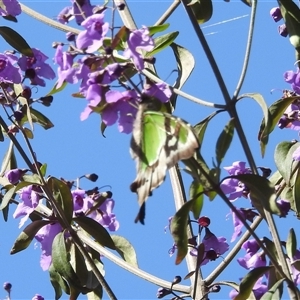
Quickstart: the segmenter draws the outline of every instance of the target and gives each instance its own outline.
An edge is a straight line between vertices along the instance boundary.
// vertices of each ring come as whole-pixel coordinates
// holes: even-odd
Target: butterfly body
[[[170,114],[158,111],[149,110],[149,105],[145,100],[140,105],[133,125],[133,129],[130,152],[133,159],[135,159],[137,164],[137,176],[135,180],[131,185],[131,190],[137,193],[139,206],[142,206],[153,190],[162,184],[166,176],[167,170],[175,165],[180,160],[188,159],[193,156],[195,152],[199,147],[199,143],[197,137],[192,128],[188,123]],[[153,102],[150,106],[153,109]]]

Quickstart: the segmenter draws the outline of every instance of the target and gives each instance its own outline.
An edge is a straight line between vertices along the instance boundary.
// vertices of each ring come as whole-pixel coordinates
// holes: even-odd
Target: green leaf
[[[158,37],[154,39],[155,46],[153,50],[149,52],[146,53],[146,57],[153,56],[172,44],[180,32],[176,31],[175,32],[169,33]]]
[[[274,260],[280,261],[279,260],[278,254],[274,243],[274,242],[269,239],[270,238],[264,237],[263,236],[263,241],[265,245],[266,249],[268,249],[268,250],[272,256]]]
[[[41,176],[42,174],[43,178],[46,174],[47,170],[47,164],[46,163],[44,164],[40,167]]]
[[[124,260],[125,261],[131,265],[138,268],[136,253],[133,246],[132,246],[128,240],[121,236],[117,235],[112,235],[111,237],[113,241],[116,248],[116,250],[119,254]]]
[[[293,199],[291,202],[291,207],[295,212],[298,219],[300,216],[300,169],[299,169],[296,171],[295,182],[292,188],[293,194]]]
[[[223,285],[228,286],[236,290],[237,291],[239,291],[239,285],[237,283],[229,281],[222,281],[222,283]],[[248,296],[247,300],[255,300],[257,299],[252,291],[251,292],[249,296]]]
[[[288,257],[289,257],[292,261],[297,249],[297,240],[294,229],[292,227],[289,231],[289,234],[286,243],[286,249]]]
[[[278,290],[285,280],[286,279],[279,279],[272,287],[272,288],[267,291],[260,299],[261,300],[275,300],[280,299],[279,295],[277,294]]]
[[[47,184],[49,188],[52,192],[54,198],[57,203],[63,210],[66,218],[69,223],[71,223],[73,212],[73,200],[71,192],[67,184],[60,180],[54,177],[49,177],[47,180]]]
[[[264,99],[261,94],[255,93],[251,93],[247,94],[244,94],[239,97],[239,99],[244,98],[251,98],[255,100],[261,107],[264,115],[264,122],[265,126],[261,133],[260,138],[261,144],[260,142],[261,149],[261,153],[262,157],[264,157],[265,151],[266,146],[268,141],[268,137],[270,130],[271,123],[270,118],[270,113],[268,109],[267,105]]]
[[[216,144],[216,158],[218,166],[219,167],[227,151],[228,150],[232,140],[234,132],[234,119],[231,119],[225,127],[219,137]]]
[[[16,169],[17,167],[17,163],[14,151],[14,146],[12,141],[10,141],[9,147],[6,153],[5,154],[4,158],[2,162],[0,174],[3,176],[5,172],[9,170]],[[0,183],[3,185],[5,184]]]
[[[278,170],[287,184],[289,185],[290,184],[292,168],[293,160],[292,156],[295,150],[300,146],[300,142],[287,142],[285,141],[278,144],[275,149],[274,158],[276,166]]]
[[[52,89],[45,95],[48,96],[49,96],[62,91],[63,90],[64,90],[67,85],[67,83],[65,80],[62,85],[58,88],[57,89],[58,82],[56,82]]]
[[[294,261],[290,264],[295,267],[297,271],[298,270],[300,273],[300,259]]]
[[[181,46],[173,42],[170,46],[172,49],[174,53],[177,64],[178,76],[174,84],[173,83],[173,88],[181,89],[189,77],[193,70],[195,65],[195,61],[193,56],[188,50]],[[170,101],[174,109],[175,109],[177,96],[179,96],[175,93],[172,93],[172,96],[170,97]]]
[[[213,7],[212,0],[192,0],[186,5],[190,6],[190,7],[194,14],[199,24],[202,24],[210,20],[212,16],[213,12]]]
[[[4,38],[7,43],[15,49],[22,54],[26,56],[32,57],[34,56],[33,52],[31,48],[26,41],[22,36],[12,29],[8,27],[4,26],[0,26],[0,35]]]
[[[193,181],[190,187],[189,193],[190,197],[193,201],[193,204],[191,209],[193,213],[194,218],[197,219],[198,219],[201,213],[203,207],[204,195],[203,190],[203,186],[199,183],[195,181]]]
[[[229,178],[235,178],[239,180],[245,184],[250,191],[250,198],[255,208],[264,216],[263,208],[272,213],[280,216],[281,212],[276,203],[276,198],[277,198],[274,185],[266,178],[258,175],[250,174],[242,174],[233,176]]]
[[[2,199],[1,205],[0,206],[0,210],[1,210],[7,206],[9,202],[13,197],[15,193],[16,189],[16,186],[12,186],[5,194]]]
[[[193,205],[193,201],[191,200],[187,202],[176,212],[176,213],[172,219],[171,222],[170,226],[170,230],[177,248],[176,265],[180,264],[185,257],[187,253],[188,249],[187,224],[188,226],[189,212]]]
[[[88,217],[84,216],[80,216],[73,219],[76,223],[77,223],[101,245],[109,248],[115,250],[116,248],[114,243],[110,235],[104,227],[100,224],[94,220]]]
[[[18,185],[19,187],[19,185],[23,187],[22,184],[27,184],[23,186],[26,186],[30,184],[38,185],[42,185],[39,175],[35,174],[29,175],[28,174],[24,174],[22,178],[23,178],[24,182],[20,182]]]
[[[258,279],[272,268],[274,267],[272,266],[266,266],[262,267],[258,267],[250,271],[242,280],[239,287],[239,294],[233,299],[236,300],[243,300],[247,299],[252,291],[255,284]]]
[[[14,254],[19,252],[27,248],[28,247],[38,231],[43,227],[46,225],[51,223],[51,221],[47,220],[37,220],[28,225],[20,234],[15,241],[10,252],[10,254]]]
[[[55,292],[55,300],[59,300],[62,295],[62,288],[65,292],[65,293],[69,295],[70,294],[70,290],[68,285],[66,282],[58,272],[57,273],[54,267],[52,262],[51,264],[48,271],[49,271],[50,279],[50,280]]]
[[[292,45],[297,49],[300,47],[300,12],[298,6],[291,0],[278,0],[279,6],[287,28],[287,30],[289,34],[289,38]]]
[[[297,99],[297,97],[289,97],[285,98],[282,98],[275,102],[268,108],[269,112],[269,125],[267,128],[266,125],[265,118],[263,118],[260,127],[258,138],[263,144],[261,147],[266,145],[268,141],[268,138],[270,134],[274,129],[277,125],[280,119],[289,105]]]
[[[151,36],[152,36],[156,33],[164,31],[168,28],[170,24],[166,23],[165,23],[161,25],[151,26],[148,27],[150,37]]]
[[[221,112],[221,110],[214,112],[204,119],[198,123],[194,126],[194,130],[198,138],[198,140],[200,144],[200,149],[204,138],[204,135],[206,131],[209,121],[211,121],[217,114]]]
[[[46,130],[51,128],[54,127],[54,124],[44,115],[38,111],[32,108],[30,108],[31,118],[32,116],[32,121],[39,124],[40,125]]]
[[[68,253],[66,248],[65,241],[64,232],[61,232],[56,235],[53,241],[52,248],[52,261],[54,268],[68,283],[72,291],[72,287],[77,289],[82,290],[81,282],[71,266],[69,259],[69,253]]]

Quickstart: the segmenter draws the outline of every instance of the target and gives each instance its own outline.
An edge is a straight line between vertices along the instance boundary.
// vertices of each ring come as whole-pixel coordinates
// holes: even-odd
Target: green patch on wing
[[[144,203],[154,189],[161,185],[165,178],[167,170],[172,167],[181,160],[188,159],[193,156],[195,152],[199,147],[198,139],[191,126],[186,122],[169,114],[157,111],[148,111],[145,102],[151,99],[143,100],[139,108],[133,127],[133,132],[131,142],[131,147],[130,151],[132,156],[136,161],[137,165],[137,176],[135,180],[131,185],[131,191],[137,193],[139,205],[144,209]],[[144,213],[137,219],[143,224]]]

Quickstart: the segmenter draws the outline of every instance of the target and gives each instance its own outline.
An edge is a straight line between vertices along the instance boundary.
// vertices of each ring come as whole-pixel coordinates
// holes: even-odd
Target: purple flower
[[[266,283],[267,282],[262,282],[263,277],[260,277],[256,282],[252,290],[257,300],[258,300],[268,291],[268,287]],[[233,299],[238,295],[238,292],[236,290],[232,290],[229,294],[230,298]]]
[[[132,59],[134,64],[137,69],[137,70],[141,71],[144,67],[144,61],[142,57],[140,51],[144,51],[148,52],[153,50],[154,48],[154,41],[151,36],[150,38],[149,31],[149,30],[146,26],[142,26],[142,28],[138,30],[134,30],[130,32],[129,37],[127,41],[128,48],[124,50],[124,56]]]
[[[72,0],[73,4],[73,13],[75,17],[76,23],[79,25],[88,17],[92,15],[93,15],[93,10],[94,6],[92,4],[91,6],[90,0],[86,0],[80,1],[80,5],[78,0],[76,4],[76,0]],[[80,10],[78,6],[78,4],[80,6]]]
[[[2,5],[0,8],[0,13],[2,16],[6,16],[11,15],[9,16],[14,16],[14,17],[20,14],[21,12],[21,7],[18,1],[16,0],[2,0],[3,6],[4,4],[5,10]]]
[[[80,189],[78,189],[71,191],[71,192],[73,199],[73,205],[74,213],[82,211],[83,207],[84,207],[84,203],[85,191]]]
[[[237,199],[242,196],[246,196],[247,195],[249,191],[245,185],[237,179],[233,178],[225,178],[227,179],[223,180],[220,186],[222,190],[225,194],[231,194],[228,196],[229,200],[233,201]],[[226,169],[230,175],[248,174],[251,173],[250,169],[245,167],[246,163],[241,161],[237,161],[233,163],[233,165],[228,167],[224,167],[225,171]]]
[[[23,188],[18,191],[20,199],[23,201],[18,204],[18,205],[13,215],[14,219],[15,218],[23,217],[20,222],[19,224],[19,228],[22,227],[27,220],[29,216],[35,209],[38,205],[41,197],[41,192],[39,188],[36,186],[30,185]]]
[[[243,226],[244,226],[242,222],[233,211],[231,211],[234,227],[234,231],[233,235],[231,239],[231,242],[234,242],[238,236],[239,237],[242,233],[242,230]],[[242,216],[244,220],[248,220],[252,222],[253,222],[253,218],[258,215],[258,214],[251,209],[246,209],[242,208],[240,209],[236,208],[237,210]]]
[[[25,71],[26,77],[28,77],[33,85],[36,85],[45,86],[45,82],[41,77],[48,79],[54,79],[55,77],[55,73],[52,69],[49,64],[45,63],[45,62],[48,58],[47,56],[43,54],[40,50],[33,48],[32,48],[34,55],[33,57],[27,57],[22,55],[18,62],[19,65],[22,70]]]
[[[108,126],[115,124],[118,120],[118,127],[120,132],[131,133],[134,119],[136,114],[137,110],[132,104],[137,102],[138,96],[137,92],[135,90],[131,90],[122,92],[110,90],[105,95],[106,102],[110,105],[106,106],[101,115],[104,123]]]
[[[280,218],[281,217],[286,217],[288,213],[291,208],[290,202],[286,200],[281,199],[276,201],[277,205],[281,212]]]
[[[44,300],[44,297],[40,296],[42,295],[37,294],[31,299],[34,300]]]
[[[17,57],[11,54],[4,54],[0,53],[0,79],[2,82],[11,83],[17,83],[15,84],[21,83],[21,74],[19,68],[17,68],[12,65],[18,61]]]
[[[282,129],[285,128],[289,128],[293,130],[300,130],[300,118],[299,120],[300,114],[300,103],[297,101],[294,102],[288,106],[283,115],[280,119],[278,123],[278,127]],[[293,84],[292,85],[294,89],[299,89],[300,86],[298,82],[299,87]]]
[[[270,10],[270,14],[274,21],[277,22],[281,20],[282,18],[282,16],[281,11],[279,7],[275,7]]]
[[[74,84],[78,82],[79,80],[78,75],[77,77],[78,70],[80,66],[77,64],[73,65],[73,57],[70,53],[66,52],[63,52],[63,47],[62,45],[58,45],[55,55],[54,60],[55,63],[58,64],[58,80],[56,88],[60,88],[64,82],[65,81],[69,83]]]
[[[106,21],[105,24],[103,20],[104,18],[104,14],[98,14],[90,16],[88,18],[84,20],[81,24],[86,30],[79,33],[79,34],[76,40],[76,44],[79,49],[85,49],[87,53],[92,53],[98,50],[103,44],[103,40],[109,28],[109,25]]]
[[[52,261],[52,244],[54,239],[56,235],[62,231],[62,227],[59,223],[55,222],[55,223],[45,225],[39,230],[35,236],[36,240],[41,243],[42,255],[41,253],[40,263],[41,267],[44,271],[49,269],[50,266]]]
[[[63,24],[67,24],[70,20],[74,18],[73,13],[73,7],[69,6],[67,7],[66,7],[59,13],[57,17],[57,21],[58,21]]]
[[[287,37],[289,33],[288,32],[287,28],[285,24],[280,25],[278,27],[278,31],[281,36],[286,37]]]
[[[244,257],[240,258],[237,259],[238,263],[243,267],[247,269],[252,269],[256,267],[262,266],[266,266],[266,258],[264,253],[262,252],[258,252],[259,248],[260,248],[256,241],[254,239],[244,242],[241,248],[245,250],[246,250],[246,254]]]
[[[205,235],[202,241],[205,247],[205,254],[206,252],[205,258],[202,262],[201,265],[206,265],[210,260],[214,260],[221,255],[228,251],[229,247],[228,243],[226,242],[226,238],[222,237],[218,237],[218,239],[206,226],[205,228]],[[197,251],[194,249],[189,252],[193,256],[197,256]]]
[[[153,96],[158,99],[163,103],[164,103],[168,102],[172,94],[172,92],[168,86],[164,83],[157,83],[155,84],[151,84],[151,86],[147,89],[143,89],[142,94],[147,94],[145,95]]]
[[[14,169],[10,170],[5,173],[5,177],[7,178],[10,183],[14,185],[17,184],[24,173],[21,169]]]

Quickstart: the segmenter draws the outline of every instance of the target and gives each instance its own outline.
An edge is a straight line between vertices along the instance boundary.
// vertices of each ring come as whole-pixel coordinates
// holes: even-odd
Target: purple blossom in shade
[[[38,294],[37,294],[31,299],[34,300],[44,300],[44,297]]]
[[[133,123],[137,110],[131,103],[135,103],[138,98],[138,93],[134,90],[119,92],[120,91],[109,90],[105,95],[106,102],[109,104],[103,111],[101,115],[102,117],[102,121],[108,126],[115,124],[118,120],[118,127],[120,132],[127,133],[131,133],[132,131]]]
[[[73,199],[73,208],[74,212],[79,212],[83,210],[84,205],[85,191],[80,189],[78,189],[71,191],[71,192]]]
[[[141,71],[144,67],[144,61],[140,52],[144,51],[148,52],[153,50],[155,45],[154,46],[154,41],[151,36],[150,38],[149,31],[149,30],[146,26],[142,26],[142,28],[138,30],[134,30],[130,32],[127,42],[128,48],[124,50],[124,53],[123,53],[126,58],[131,58],[137,70]]]
[[[281,11],[279,7],[275,7],[270,10],[270,14],[274,21],[277,22],[281,20],[282,18],[282,16]]]
[[[280,119],[278,123],[278,127],[281,129],[285,128],[289,128],[293,130],[300,130],[300,122],[299,118],[300,114],[300,103],[297,102],[299,101],[295,101],[295,102],[288,106],[282,117]],[[297,88],[299,87],[294,87]]]
[[[84,20],[81,24],[86,30],[79,33],[79,34],[76,40],[76,44],[79,49],[86,49],[86,52],[91,53],[92,53],[98,50],[103,44],[103,40],[109,28],[109,23],[103,21],[104,17],[104,14],[97,14],[95,15],[89,16],[88,18]]]
[[[6,16],[11,15],[9,16],[14,16],[14,17],[20,14],[21,14],[21,7],[18,1],[16,0],[2,0],[3,5],[4,3],[5,9],[4,9],[2,5],[0,8],[0,13],[2,16]]]
[[[267,283],[262,281],[263,277],[263,276],[256,281],[255,285],[254,285],[252,290],[254,294],[256,299],[259,300],[268,290],[268,288]],[[230,294],[229,292],[229,297],[232,299],[234,299],[238,294],[239,293],[235,290],[231,290]]]
[[[73,66],[73,55],[67,52],[63,52],[63,47],[62,45],[58,45],[55,55],[54,60],[55,63],[58,64],[58,79],[56,87],[57,89],[61,87],[64,82],[65,81],[69,83],[74,84],[78,82],[79,80],[78,76],[76,76],[78,71],[78,65]]]
[[[226,242],[226,238],[222,237],[218,237],[218,239],[206,226],[205,228],[205,235],[202,241],[205,247],[205,251],[206,253],[211,250],[215,251],[217,257],[223,254],[227,251],[228,251],[229,247],[228,243]],[[196,249],[192,249],[189,253],[193,256],[197,256],[197,251]],[[201,265],[206,265],[210,260],[209,258],[205,258],[202,262]]]
[[[41,198],[39,188],[35,186],[31,185],[23,188],[18,191],[20,199],[23,201],[18,204],[18,205],[13,215],[14,218],[24,217],[20,220],[19,227],[19,228],[22,227],[27,220],[29,216],[35,209],[38,206],[40,198]]]
[[[11,170],[10,170],[5,173],[5,177],[7,178],[10,183],[14,185],[18,183],[23,174],[23,171],[20,169],[13,169]]]
[[[74,0],[72,0],[73,4],[73,13],[75,17],[76,23],[79,25],[88,17],[92,15],[93,15],[93,10],[94,6],[92,4],[91,6],[90,0],[86,0],[80,1],[84,3],[81,5],[80,3],[80,10],[78,6],[79,4]],[[82,15],[82,11],[83,13],[85,15]]]
[[[41,267],[44,271],[48,270],[51,264],[52,260],[51,253],[52,255],[52,244],[54,239],[56,235],[62,231],[62,227],[59,223],[55,222],[55,223],[48,224],[44,226],[39,230],[35,236],[36,240],[41,244],[42,255],[41,253],[40,263]]]
[[[296,285],[299,285],[300,283],[300,271],[298,271],[292,264],[291,266],[292,273],[293,277],[293,280]],[[296,260],[299,260],[300,258],[300,251],[298,250],[296,250],[296,252],[292,260],[292,262]]]
[[[242,222],[232,210],[230,213],[232,216],[234,227],[234,232],[231,239],[231,242],[234,242],[238,236],[239,237],[241,235],[243,226],[244,226]],[[241,209],[236,208],[239,213],[243,216],[244,220],[248,220],[252,222],[253,222],[254,217],[258,215],[258,214],[251,209],[245,209],[241,208]]]
[[[300,161],[300,147],[299,147],[293,152],[292,157],[294,161]]]
[[[286,217],[291,208],[290,202],[286,200],[281,199],[276,201],[277,205],[281,212],[280,218],[281,217]]]
[[[45,62],[48,58],[47,56],[43,54],[40,50],[33,48],[32,48],[34,55],[33,57],[29,57],[23,56],[23,55],[19,58],[18,63],[21,69],[21,70],[25,71],[26,75],[27,75],[31,82],[31,84],[36,85],[45,86],[45,82],[41,77],[48,79],[54,79],[55,77],[55,73],[49,64],[45,63]]]
[[[243,267],[247,269],[252,269],[256,267],[262,266],[266,266],[266,260],[265,255],[262,251],[258,252],[260,248],[256,241],[254,239],[244,242],[241,248],[245,250],[246,250],[246,254],[244,257],[240,258],[237,259],[238,263]]]
[[[278,31],[281,36],[286,37],[287,37],[289,33],[288,32],[287,28],[285,24],[280,25],[278,27]]]
[[[168,102],[172,94],[172,92],[166,83],[156,83],[156,84],[152,84],[150,88],[146,89],[143,90],[142,93],[151,96],[153,96],[158,99],[163,103],[164,103]]]
[[[1,82],[12,83],[17,83],[15,84],[21,83],[22,77],[21,79],[21,74],[19,68],[12,66],[17,62],[18,58],[17,57],[11,54],[4,54],[0,53],[0,80]]]
[[[67,24],[70,20],[74,18],[73,13],[73,7],[69,6],[64,8],[63,9],[60,13],[59,13],[57,17],[57,21],[63,24]]]
[[[239,197],[247,195],[249,191],[245,185],[237,179],[233,178],[225,178],[227,179],[223,180],[220,186],[222,190],[225,194],[229,194],[228,199],[232,201],[233,201],[239,198]],[[247,174],[251,173],[250,169],[245,167],[247,163],[239,161],[237,161],[232,164],[233,165],[228,167],[224,167],[225,170],[231,175]]]

